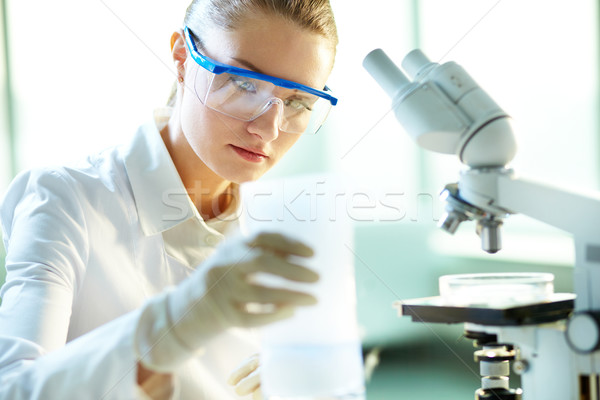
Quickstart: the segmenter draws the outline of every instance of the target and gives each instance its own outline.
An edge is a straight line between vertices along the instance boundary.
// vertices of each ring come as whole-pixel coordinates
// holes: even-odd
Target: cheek
[[[239,137],[244,130],[239,121],[229,118],[214,111],[206,107],[198,98],[194,90],[193,86],[186,85],[183,89],[182,99],[180,105],[180,111],[181,127],[186,138],[190,141],[190,145],[197,150],[200,143],[205,147],[216,142],[225,142],[232,138]]]
[[[182,135],[195,156],[205,164],[210,166],[213,164],[216,150],[219,146],[217,139],[221,136],[215,127],[210,114],[195,96],[195,93],[184,93],[180,105],[180,120]]]
[[[194,85],[196,68],[187,68],[183,87],[179,89],[182,90],[180,102],[180,115],[181,127],[185,136],[189,141],[191,146],[195,148],[194,144],[198,140],[192,140],[201,136],[203,131],[201,128],[208,124],[209,116],[204,106],[198,98],[195,92]]]
[[[281,132],[279,137],[277,141],[275,142],[274,147],[276,147],[277,152],[278,156],[278,161],[288,152],[301,137],[301,135],[293,134],[289,133]]]
[[[192,147],[194,147],[194,143],[198,142],[203,130],[198,128],[206,125],[207,115],[201,108],[203,105],[190,95],[184,94],[180,110],[180,115],[181,127],[184,135]]]
[[[182,99],[181,98],[180,113],[181,126],[185,136],[193,147],[198,146],[198,142],[201,141],[203,146],[208,144],[212,141],[211,137],[223,136],[218,133],[224,130],[223,125],[212,110],[206,108],[198,98],[192,88],[185,86]]]

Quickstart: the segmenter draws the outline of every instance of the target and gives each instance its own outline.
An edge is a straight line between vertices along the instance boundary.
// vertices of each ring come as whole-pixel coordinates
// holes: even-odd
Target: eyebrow
[[[262,74],[265,75],[271,76],[257,67],[252,63],[242,58],[232,57],[230,58],[235,61],[236,61],[248,69]],[[291,89],[296,93],[300,91],[301,90],[297,89]]]
[[[262,74],[264,75],[268,75],[260,69],[250,62],[241,58],[233,57],[231,58],[236,61],[246,67],[246,68]]]

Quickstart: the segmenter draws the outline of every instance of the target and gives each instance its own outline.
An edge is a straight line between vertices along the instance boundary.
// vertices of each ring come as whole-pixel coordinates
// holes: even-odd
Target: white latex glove
[[[265,325],[292,316],[296,307],[314,305],[317,299],[309,294],[255,283],[253,278],[256,273],[266,273],[292,281],[309,283],[318,281],[318,274],[307,268],[294,263],[291,256],[308,257],[313,256],[313,251],[304,244],[275,233],[262,233],[251,239],[235,237],[222,243],[211,257],[198,267],[193,274],[165,296],[154,299],[146,305],[136,333],[136,344],[142,363],[151,370],[168,372],[199,350],[214,336],[231,327],[253,327]],[[268,307],[256,307],[256,305],[265,305]]]
[[[235,391],[239,396],[244,396],[252,394],[252,400],[261,400],[263,399],[260,386],[259,363],[259,356],[255,354],[239,365],[231,374],[228,380],[229,385],[235,386]]]

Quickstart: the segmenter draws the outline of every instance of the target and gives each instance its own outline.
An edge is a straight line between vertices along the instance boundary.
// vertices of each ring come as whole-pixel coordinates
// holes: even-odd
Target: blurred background
[[[278,177],[317,172],[341,172],[352,177],[361,195],[346,196],[348,210],[356,222],[355,259],[359,316],[365,352],[380,360],[368,385],[368,399],[468,399],[479,386],[478,366],[472,361],[472,342],[462,338],[462,326],[421,324],[397,316],[393,301],[436,295],[439,276],[452,273],[522,271],[555,273],[555,291],[571,291],[574,253],[570,237],[552,227],[515,215],[505,222],[502,251],[492,256],[481,252],[473,224],[464,223],[453,237],[435,229],[444,208],[437,197],[444,184],[456,181],[461,166],[456,157],[425,153],[410,140],[390,112],[391,102],[361,66],[363,57],[374,48],[382,48],[399,64],[406,53],[419,47],[435,62],[457,61],[513,117],[520,150],[512,165],[522,176],[582,190],[597,190],[600,182],[598,128],[598,5],[596,1],[490,0],[332,0],[340,37],[336,63],[329,85],[341,101],[317,136],[303,137],[268,177]],[[15,174],[27,168],[64,163],[102,148],[127,141],[140,124],[150,120],[153,108],[164,105],[175,77],[169,49],[170,33],[180,27],[188,0],[69,0],[41,1],[2,0],[2,26],[0,46],[0,192],[4,192]]]

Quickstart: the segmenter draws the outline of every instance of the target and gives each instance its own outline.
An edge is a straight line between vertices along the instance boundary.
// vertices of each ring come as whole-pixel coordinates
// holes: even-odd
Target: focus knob
[[[582,354],[587,354],[600,349],[600,312],[581,312],[573,315],[568,322],[566,332],[566,338],[571,348],[576,352]]]

